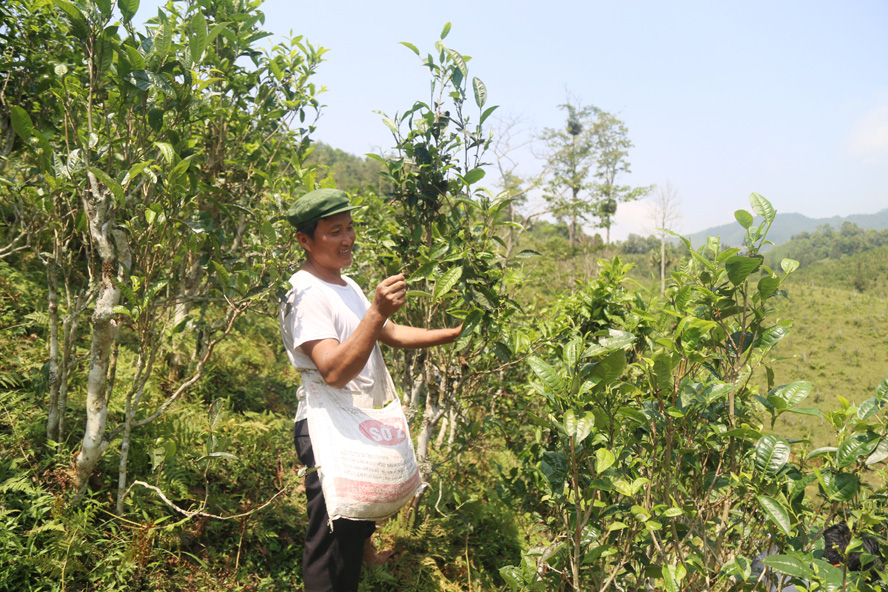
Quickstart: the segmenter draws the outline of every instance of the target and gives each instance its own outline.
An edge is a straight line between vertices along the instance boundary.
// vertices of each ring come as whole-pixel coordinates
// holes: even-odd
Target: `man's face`
[[[331,270],[340,270],[352,264],[352,251],[356,236],[350,212],[343,212],[326,218],[319,220],[313,238],[300,233],[298,237],[300,243],[306,251],[311,261],[317,266]]]

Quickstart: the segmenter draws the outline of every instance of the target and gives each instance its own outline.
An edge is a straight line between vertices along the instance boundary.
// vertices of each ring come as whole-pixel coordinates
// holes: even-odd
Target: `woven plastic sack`
[[[359,520],[382,520],[395,514],[423,488],[406,419],[388,373],[378,384],[387,391],[384,400],[389,400],[382,408],[361,408],[354,402],[367,399],[363,396],[355,397],[349,390],[330,388],[317,372],[302,372],[308,410],[308,425],[316,464],[330,521],[340,518]]]

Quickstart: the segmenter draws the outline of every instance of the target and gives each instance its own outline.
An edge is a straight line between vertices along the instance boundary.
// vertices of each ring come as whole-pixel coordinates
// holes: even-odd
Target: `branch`
[[[200,511],[189,511],[181,508],[169,500],[159,488],[146,483],[142,481],[134,481],[127,491],[124,497],[129,494],[134,486],[138,485],[154,491],[171,508],[189,518],[198,517],[205,517],[220,520],[233,520],[249,516],[263,509],[268,506],[278,497],[288,490],[289,486],[279,491],[266,502],[260,506],[250,511],[235,515],[229,516],[220,516]]]
[[[230,311],[231,315],[228,320],[228,324],[222,335],[211,341],[208,345],[206,353],[200,361],[192,377],[182,383],[179,387],[154,413],[147,417],[133,423],[133,427],[138,427],[151,422],[161,415],[191,386],[201,378],[205,367],[212,353],[215,346],[226,337],[233,329],[235,322],[239,317],[252,303],[248,302],[240,308],[235,308]]]
[[[6,245],[0,249],[0,260],[14,253],[28,248],[27,244],[16,246],[18,242],[27,236],[27,232],[25,230],[21,230],[18,236]]]

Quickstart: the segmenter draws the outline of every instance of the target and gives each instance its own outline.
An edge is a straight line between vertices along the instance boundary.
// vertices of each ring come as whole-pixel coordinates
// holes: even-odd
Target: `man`
[[[878,542],[872,538],[864,537],[860,538],[861,543],[860,550],[846,553],[847,548],[854,536],[845,522],[842,521],[824,530],[823,534],[824,542],[823,559],[835,566],[840,567],[844,565],[851,571],[860,571],[866,569],[877,568],[880,564],[881,555]],[[871,556],[864,564],[861,560],[862,553]],[[871,573],[869,578],[873,578],[875,574]]]
[[[406,303],[406,283],[402,273],[386,278],[375,289],[372,302],[367,299],[352,279],[341,272],[352,263],[356,235],[347,194],[336,189],[319,189],[300,197],[288,211],[288,220],[297,230],[297,239],[305,254],[305,262],[290,280],[292,288],[282,303],[280,317],[282,339],[291,363],[298,369],[317,370],[327,384],[335,388],[346,388],[356,394],[371,392],[374,382],[384,379],[385,367],[377,367],[371,354],[380,342],[397,348],[423,348],[455,341],[462,328],[426,329],[399,325],[388,319]],[[377,562],[381,559],[373,550],[369,540],[376,526],[373,522],[338,519],[331,530],[319,478],[313,471],[305,479],[308,518],[303,565],[303,576],[306,592],[345,592],[357,590],[362,561]],[[306,419],[307,410],[303,392],[300,388],[294,435],[297,453],[304,466],[314,467],[314,457]]]
[[[854,535],[843,520],[825,529],[822,534],[824,545],[822,559],[835,567],[841,568],[846,567],[851,572],[858,572],[863,570],[873,570],[881,565],[881,556],[879,546],[876,540],[866,537],[861,537],[862,551],[845,552]],[[770,592],[798,592],[798,588],[794,585],[784,585],[791,577],[777,574],[771,574],[777,582],[771,581],[766,589]],[[775,546],[767,553],[763,553],[755,558],[752,567],[754,575],[759,578],[764,568],[763,559],[777,551]],[[864,565],[861,561],[862,553],[872,556]],[[878,577],[874,570],[869,575],[869,581],[873,582]]]

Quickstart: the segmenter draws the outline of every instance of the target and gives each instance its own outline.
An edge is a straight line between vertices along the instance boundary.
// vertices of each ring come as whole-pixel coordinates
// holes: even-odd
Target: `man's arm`
[[[459,337],[462,325],[453,328],[429,329],[400,325],[389,320],[382,330],[379,340],[388,346],[405,349],[419,349],[453,342]]]
[[[388,318],[404,305],[406,296],[406,284],[402,275],[386,278],[377,286],[372,303],[354,333],[341,342],[336,339],[327,339],[308,341],[301,344],[301,348],[313,361],[327,384],[335,388],[343,388],[358,375],[365,365],[376,343],[380,339]]]

